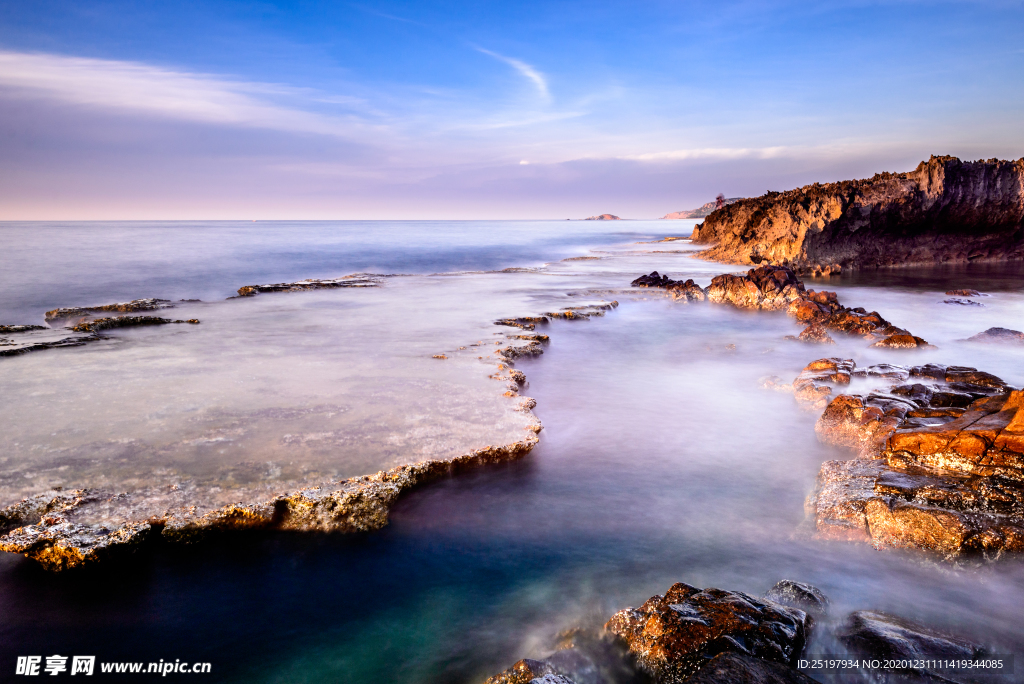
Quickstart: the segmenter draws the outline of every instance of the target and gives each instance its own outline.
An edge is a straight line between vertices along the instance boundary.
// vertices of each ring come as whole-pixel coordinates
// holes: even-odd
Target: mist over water
[[[837,290],[843,304],[874,310],[939,348],[906,352],[868,348],[864,340],[840,338],[830,347],[785,341],[801,328],[787,315],[671,301],[660,292],[628,289],[628,281],[653,269],[706,286],[713,275],[744,269],[696,260],[688,242],[637,244],[669,234],[687,234],[692,222],[482,224],[466,256],[429,263],[415,255],[436,239],[439,253],[458,254],[467,230],[425,235],[421,224],[392,224],[375,257],[343,263],[407,263],[378,270],[425,273],[530,266],[522,271],[388,277],[380,288],[261,295],[250,299],[181,304],[172,317],[199,317],[203,324],[119,331],[96,345],[0,359],[3,506],[42,484],[83,482],[111,487],[187,478],[227,489],[278,487],[352,475],[521,437],[526,420],[495,379],[491,348],[513,330],[492,325],[496,318],[541,313],[601,300],[621,303],[604,317],[552,323],[536,330],[552,337],[543,357],[518,360],[544,426],[539,446],[521,462],[479,470],[411,492],[393,509],[389,528],[368,536],[275,535],[221,540],[186,549],[167,548],[106,572],[51,578],[15,556],[0,558],[1,653],[96,653],[105,660],[209,659],[218,682],[479,682],[523,657],[543,657],[558,629],[600,622],[679,581],[761,594],[781,578],[811,582],[831,596],[836,616],[857,609],[885,610],[1019,653],[1023,646],[1024,566],[1015,558],[983,567],[955,567],[910,554],[811,539],[802,533],[803,506],[821,462],[855,454],[819,444],[812,429],[819,412],[800,410],[790,394],[759,389],[759,377],[774,374],[789,382],[809,361],[826,355],[853,358],[858,364],[939,362],[975,366],[1024,386],[1020,350],[962,341],[991,326],[1021,328],[1024,288],[1014,267],[863,273],[805,282],[808,288]],[[68,250],[53,257],[71,271],[45,287],[69,295],[51,306],[104,303],[144,296],[225,297],[240,285],[378,269],[337,267],[351,234],[321,254],[323,230],[294,246],[295,260],[279,259],[287,234],[206,279],[246,226],[211,227],[209,249],[167,248],[168,266],[149,267],[135,290],[128,279],[82,294],[75,283],[89,280]],[[175,232],[118,225],[105,244],[175,243]],[[956,287],[988,292],[980,307],[945,304],[944,290]],[[40,311],[28,286],[5,311]],[[198,271],[187,265],[191,251],[203,251]],[[130,263],[128,249],[107,262]],[[162,281],[176,294],[150,290]],[[865,380],[856,392],[885,384]]]

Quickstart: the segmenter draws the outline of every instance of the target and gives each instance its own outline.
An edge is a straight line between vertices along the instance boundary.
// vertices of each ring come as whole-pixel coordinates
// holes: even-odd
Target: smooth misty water
[[[522,462],[481,470],[413,492],[397,505],[388,529],[366,536],[275,535],[225,540],[186,549],[165,548],[104,572],[51,578],[15,556],[0,558],[0,668],[20,653],[95,653],[103,660],[209,660],[216,682],[475,682],[526,656],[544,656],[554,632],[577,624],[598,624],[619,608],[638,604],[676,581],[761,593],[782,577],[812,582],[832,597],[837,615],[864,608],[887,610],[1024,653],[1024,566],[1016,559],[983,568],[957,568],[871,547],[811,541],[795,533],[803,519],[803,502],[822,460],[852,456],[818,444],[812,431],[816,413],[799,411],[791,396],[757,389],[761,375],[794,376],[809,361],[825,354],[850,356],[859,363],[936,361],[977,366],[1024,385],[1020,350],[964,343],[963,338],[995,325],[1020,329],[1024,316],[1024,286],[1015,268],[874,273],[807,285],[838,290],[843,303],[873,309],[940,347],[910,354],[867,349],[861,340],[841,340],[837,347],[809,347],[781,339],[800,330],[787,316],[671,302],[657,293],[621,291],[634,276],[655,269],[706,285],[712,275],[735,268],[691,259],[686,243],[632,244],[681,230],[678,223],[618,224],[613,227],[540,223],[491,225],[484,251],[495,267],[530,266],[531,271],[391,278],[378,290],[297,293],[207,304],[202,327],[118,336],[103,349],[59,350],[0,360],[5,393],[4,432],[36,446],[12,461],[29,461],[103,415],[103,424],[154,444],[151,461],[210,426],[191,420],[186,405],[201,404],[197,413],[333,403],[364,411],[366,455],[344,441],[307,440],[299,462],[354,470],[403,456],[403,448],[442,449],[446,441],[402,422],[412,407],[466,443],[492,433],[487,412],[501,388],[485,376],[494,369],[470,347],[458,358],[457,347],[494,335],[493,317],[535,313],[602,298],[620,300],[620,307],[602,318],[552,323],[542,331],[553,339],[543,357],[519,361],[545,427],[539,446]],[[255,416],[252,429],[231,447],[273,462],[286,434],[322,434],[322,428],[285,417],[269,423]],[[949,287],[974,287],[992,293],[980,308],[941,304]],[[326,268],[279,277],[271,257],[254,259],[266,270],[238,284],[347,273]],[[145,290],[57,301],[54,306],[164,294]],[[259,357],[273,361],[254,387],[241,382]],[[105,371],[116,379],[86,399],[75,393],[101,382]],[[179,458],[198,465],[204,454],[178,447]],[[408,440],[397,450],[377,446],[395,434]],[[394,242],[417,245],[418,224]],[[590,254],[601,260],[560,262],[556,259]],[[342,411],[337,436],[354,426]],[[522,248],[505,260],[505,238]],[[439,350],[454,354],[446,363],[428,358]],[[162,397],[163,414],[154,422],[154,397]],[[121,404],[95,400],[126,392]],[[462,269],[454,261],[425,271]],[[467,411],[484,412],[467,427]],[[307,248],[324,239],[319,226]],[[137,422],[161,433],[146,437]],[[118,415],[141,416],[120,426]],[[223,232],[227,244],[241,226]],[[402,378],[415,375],[412,392]]]

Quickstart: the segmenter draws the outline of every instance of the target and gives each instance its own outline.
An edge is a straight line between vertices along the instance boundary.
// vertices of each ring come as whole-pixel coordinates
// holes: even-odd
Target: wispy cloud
[[[472,46],[478,51],[494,58],[511,66],[523,76],[533,83],[537,89],[539,94],[546,100],[550,99],[550,93],[547,81],[543,74],[530,65],[520,60],[502,55],[479,46]]]
[[[268,84],[229,80],[221,77],[173,70],[137,62],[0,51],[0,86],[9,95],[50,98],[75,105],[112,110],[125,110],[139,114],[214,124],[231,125],[348,137],[369,124],[356,117],[333,117],[273,103],[272,98],[294,93],[294,89]],[[359,101],[353,98],[345,101],[351,105]]]

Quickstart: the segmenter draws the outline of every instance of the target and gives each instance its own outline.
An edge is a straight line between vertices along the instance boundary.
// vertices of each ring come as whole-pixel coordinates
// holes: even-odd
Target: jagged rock
[[[974,297],[981,296],[981,293],[979,291],[972,289],[955,289],[944,292],[947,296],[970,297]]]
[[[0,333],[20,333],[38,330],[46,330],[45,326],[33,325],[0,325]]]
[[[816,681],[793,667],[734,653],[726,652],[715,656],[693,676],[686,680],[687,684],[812,684]]]
[[[725,198],[720,202],[716,200],[707,203],[696,209],[679,211],[670,213],[662,217],[664,219],[697,219],[706,217],[716,209],[725,204],[732,204],[744,198],[734,197],[736,198]]]
[[[973,368],[930,364],[909,369],[913,376],[929,378],[934,384],[895,385],[888,394],[839,395],[830,403],[815,427],[821,441],[859,449],[865,460],[849,462],[831,461],[822,465],[815,490],[807,505],[820,537],[870,541],[877,546],[907,547],[939,552],[949,558],[972,554],[995,558],[1006,552],[1024,552],[1024,393],[1007,387],[1000,378]]]
[[[283,292],[339,288],[362,287],[377,287],[382,282],[382,278],[356,274],[334,279],[308,279],[294,282],[273,284],[244,286],[238,289],[238,297],[244,297],[253,296],[260,293]]]
[[[793,666],[804,648],[809,618],[804,611],[757,599],[746,594],[715,589],[701,589],[677,582],[662,596],[654,596],[637,609],[629,608],[615,613],[605,628],[624,639],[640,668],[661,684],[672,684],[685,681],[719,653],[732,652]]]
[[[858,611],[851,614],[836,631],[837,638],[858,656],[879,660],[918,661],[922,666],[902,669],[900,674],[913,676],[911,681],[943,682],[958,681],[955,677],[951,680],[948,673],[934,667],[928,668],[927,663],[941,660],[983,660],[987,654],[984,648],[965,640],[929,629],[902,618],[875,611]],[[906,678],[892,681],[908,681]]]
[[[174,305],[168,300],[152,298],[133,300],[129,302],[87,307],[59,308],[45,312],[46,320],[75,318],[88,316],[96,312],[116,312],[127,313],[154,310],[173,307]]]
[[[642,275],[631,282],[631,286],[636,287],[667,287],[677,282],[665,275],[658,274],[658,271],[654,271],[648,275]]]
[[[756,269],[752,269],[744,276],[725,274],[714,277],[707,291],[708,300],[715,303],[729,303],[739,308],[746,308],[770,310],[786,310],[794,300],[807,299],[803,284],[789,268],[773,266],[763,266]]]
[[[679,301],[705,301],[706,297],[704,290],[697,285],[691,278],[683,282],[677,282],[665,288],[672,294],[673,299]]]
[[[978,302],[971,300],[955,298],[951,298],[942,301],[942,303],[946,304],[966,306],[974,306],[983,307],[984,305]]]
[[[1015,344],[1024,344],[1024,332],[1009,329],[1000,327],[994,327],[982,332],[967,338],[967,341],[976,342],[992,343]]]
[[[829,344],[834,345],[835,341],[828,333],[824,326],[819,323],[813,323],[803,330],[797,338],[799,341],[820,344]]]
[[[988,160],[967,163],[953,157],[932,157],[909,173],[880,173],[870,179],[808,186],[786,192],[770,192],[760,197],[745,199],[712,212],[693,232],[694,243],[715,245],[699,255],[711,260],[748,264],[786,264],[808,271],[833,266],[868,268],[880,266],[1024,258],[1022,227],[1024,220],[1024,159],[1014,161]]]
[[[780,581],[765,593],[765,598],[780,604],[797,608],[819,619],[827,615],[830,604],[830,600],[822,591],[811,585],[801,582],[784,579]]]

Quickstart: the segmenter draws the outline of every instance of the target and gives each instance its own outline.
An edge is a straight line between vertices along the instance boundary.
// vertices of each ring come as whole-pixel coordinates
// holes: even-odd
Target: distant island
[[[708,202],[696,209],[686,210],[670,213],[662,217],[664,219],[698,219],[706,217],[721,206],[731,204],[743,199],[739,197],[727,198],[722,197],[722,205],[716,200]]]
[[[601,215],[591,216],[583,220],[621,220],[620,217],[610,214],[602,214]]]

